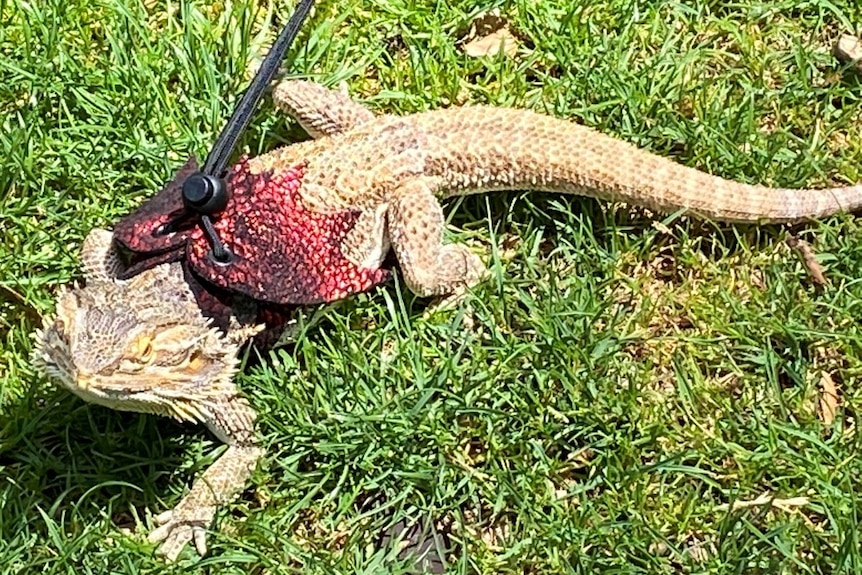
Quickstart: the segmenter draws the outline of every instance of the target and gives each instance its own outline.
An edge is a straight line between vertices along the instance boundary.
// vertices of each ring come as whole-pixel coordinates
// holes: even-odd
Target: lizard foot
[[[453,306],[461,301],[469,291],[487,277],[488,271],[481,258],[463,244],[446,244],[439,247],[436,258],[422,262],[412,259],[408,264],[402,256],[400,263],[405,282],[410,290],[421,297],[438,296]]]
[[[472,288],[486,279],[490,273],[480,257],[471,251],[467,245],[459,244],[447,244],[442,246],[439,258],[439,269],[443,271],[447,280],[441,281],[439,276],[435,278],[438,283],[434,290],[440,295],[440,299],[430,306],[434,310],[454,309],[464,301]]]
[[[185,498],[173,509],[160,514],[154,518],[154,522],[158,527],[149,534],[148,540],[152,542],[162,542],[158,551],[169,561],[175,561],[186,544],[192,540],[196,549],[200,555],[205,555],[207,550],[206,537],[207,528],[211,525],[216,510],[215,506],[202,506],[188,503]]]
[[[489,274],[487,267],[479,256],[471,251],[467,245],[461,244],[444,245],[441,251],[441,263],[444,269],[448,268],[456,272],[460,280],[460,285],[455,287],[452,296],[462,295],[471,288],[483,281]]]

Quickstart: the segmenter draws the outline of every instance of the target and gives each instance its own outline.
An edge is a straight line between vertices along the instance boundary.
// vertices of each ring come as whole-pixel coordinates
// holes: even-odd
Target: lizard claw
[[[174,510],[163,512],[154,518],[154,522],[158,527],[149,534],[148,540],[152,542],[162,542],[158,551],[169,561],[175,561],[187,543],[192,542],[200,555],[205,555],[207,551],[206,540],[207,529],[213,518],[215,511],[215,507],[208,508],[194,507],[181,503]]]

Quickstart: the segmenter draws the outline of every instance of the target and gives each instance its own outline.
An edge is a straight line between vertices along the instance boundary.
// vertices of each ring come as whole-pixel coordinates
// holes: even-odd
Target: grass
[[[189,484],[221,451],[217,441],[198,428],[87,405],[36,377],[27,360],[39,314],[50,311],[56,287],[79,276],[76,250],[89,228],[109,225],[157,190],[190,151],[203,156],[247,81],[247,65],[261,54],[292,9],[288,4],[48,0],[0,2],[0,432],[0,567],[3,573],[400,573],[410,565],[378,536],[395,522],[435,521],[450,540],[450,571],[458,573],[862,573],[859,528],[862,463],[859,459],[862,356],[862,233],[853,216],[833,217],[798,231],[817,251],[831,284],[816,291],[777,227],[732,227],[668,217],[659,226],[639,211],[585,199],[513,192],[451,202],[452,240],[471,242],[488,254],[492,277],[473,292],[473,328],[464,325],[466,307],[433,316],[397,282],[341,304],[302,311],[311,322],[293,345],[251,361],[238,383],[261,414],[259,427],[268,453],[246,494],[222,511],[204,560],[187,551],[178,565],[165,568],[144,538],[148,517],[175,504]],[[321,3],[293,52],[291,72],[333,85],[346,81],[353,95],[377,111],[404,113],[464,102],[519,106],[574,119],[679,161],[732,179],[790,186],[862,181],[862,82],[828,53],[833,40],[862,16],[853,0],[692,2],[351,0]],[[460,48],[475,16],[497,6],[521,41],[515,57],[467,58]],[[265,105],[243,141],[254,154],[297,139],[301,132]],[[834,422],[825,424],[819,406],[823,373],[839,384],[841,399]],[[808,498],[802,505],[761,504],[728,511],[732,504],[764,495],[779,499]]]

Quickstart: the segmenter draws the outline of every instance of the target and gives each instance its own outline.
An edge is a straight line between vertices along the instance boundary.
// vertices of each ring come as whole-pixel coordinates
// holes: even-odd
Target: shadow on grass
[[[47,388],[44,380],[39,380],[21,401],[7,407],[0,433],[0,536],[5,542],[25,541],[32,538],[48,543],[60,532],[66,539],[75,539],[96,525],[112,525],[117,529],[134,529],[136,521],[146,521],[146,510],[159,511],[165,506],[158,495],[167,495],[172,484],[176,490],[180,479],[172,477],[176,472],[190,481],[197,471],[182,463],[181,455],[200,443],[193,427],[181,426],[167,419],[132,413],[116,412],[103,407],[90,405],[62,390]]]
[[[34,379],[34,385],[22,399],[6,407],[0,434],[0,539],[11,546],[30,547],[28,566],[32,568],[51,557],[95,552],[121,539],[121,545],[150,556],[157,547],[145,541],[149,515],[166,510],[170,501],[206,469],[221,451],[217,441],[200,441],[209,434],[203,427],[177,423],[167,418],[113,410],[89,404],[41,379]],[[377,492],[357,498],[353,505],[357,524],[344,552],[353,555],[370,543],[374,548],[364,560],[414,572],[443,572],[451,544],[448,533],[434,518],[410,508],[410,501],[394,501]],[[264,505],[250,492],[245,492],[244,505],[252,508]],[[249,354],[249,365],[259,365],[261,354]],[[32,546],[34,542],[43,549],[35,563]],[[2,558],[12,562],[14,553]],[[334,488],[337,481],[332,479],[328,488]],[[290,533],[279,533],[279,537],[291,537]]]

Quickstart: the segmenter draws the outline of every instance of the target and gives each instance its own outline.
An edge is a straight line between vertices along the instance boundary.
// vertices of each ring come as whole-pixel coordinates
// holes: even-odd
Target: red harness
[[[238,295],[246,296],[273,315],[283,319],[285,307],[334,301],[369,289],[387,280],[390,274],[386,269],[359,268],[344,257],[339,246],[356,222],[358,212],[348,211],[331,214],[319,214],[306,209],[299,196],[304,170],[302,164],[291,169],[251,174],[245,157],[229,169],[224,179],[229,191],[229,201],[222,211],[212,216],[215,230],[230,254],[229,261],[223,264],[212,257],[210,244],[198,221],[199,216],[185,209],[181,194],[182,182],[199,168],[192,157],[161,191],[119,222],[114,229],[114,240],[132,256],[122,277],[129,277],[161,263],[183,260],[187,278],[204,313],[219,321],[227,316]]]

